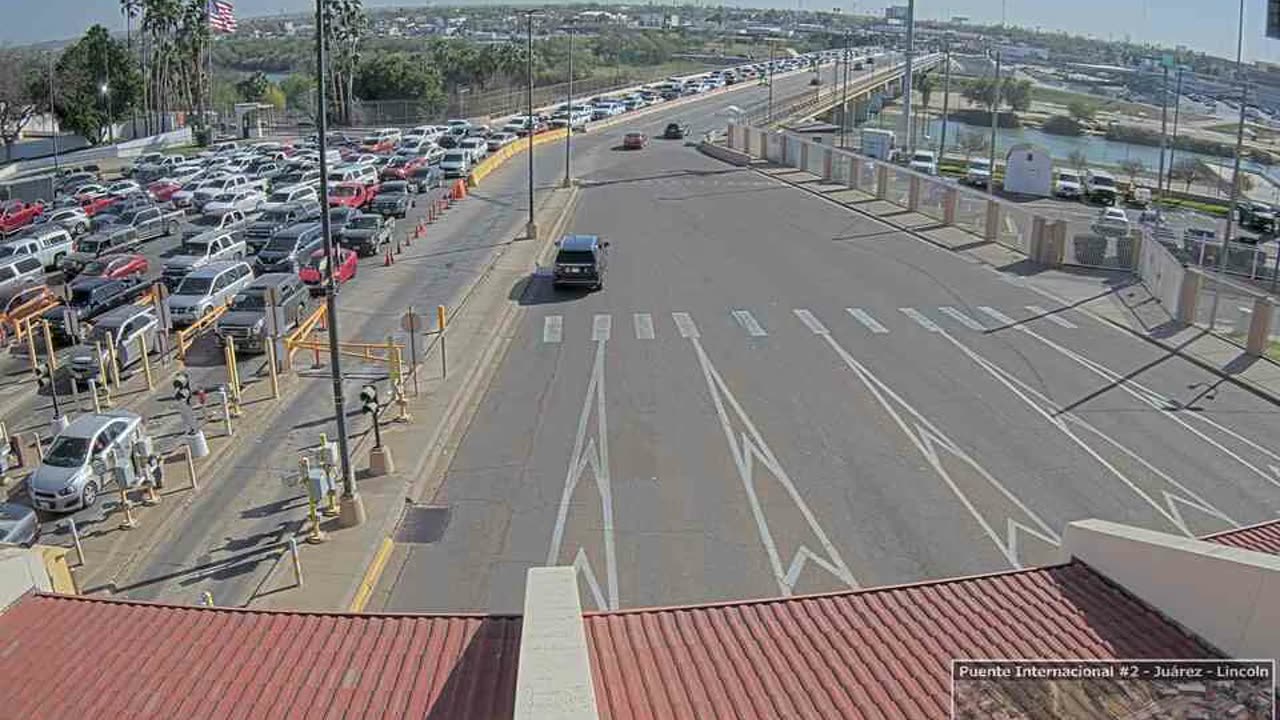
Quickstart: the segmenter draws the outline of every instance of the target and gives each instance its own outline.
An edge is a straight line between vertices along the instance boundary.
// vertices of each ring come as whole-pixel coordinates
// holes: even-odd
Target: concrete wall
[[[1070,522],[1063,537],[1063,550],[1096,570],[1181,625],[1234,658],[1273,659],[1280,657],[1280,556],[1244,550],[1214,543],[1098,520]]]
[[[53,586],[39,550],[6,545],[0,545],[0,613],[30,590],[53,591]]]
[[[514,720],[596,720],[598,713],[578,590],[577,571],[573,566],[534,568],[528,571],[519,656]]]

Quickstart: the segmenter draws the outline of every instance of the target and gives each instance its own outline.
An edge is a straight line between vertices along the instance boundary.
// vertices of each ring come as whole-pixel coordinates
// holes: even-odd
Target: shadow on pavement
[[[593,291],[584,287],[556,288],[548,270],[538,269],[526,280],[519,280],[513,284],[508,296],[509,299],[517,302],[522,306],[531,306],[571,302],[578,300],[590,295]]]

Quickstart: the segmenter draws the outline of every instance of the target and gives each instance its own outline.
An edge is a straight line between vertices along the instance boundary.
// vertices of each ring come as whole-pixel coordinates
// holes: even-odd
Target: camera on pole
[[[379,402],[378,390],[374,384],[365,384],[360,391],[361,408],[363,413],[372,415],[375,440],[374,448],[379,450],[382,446],[380,431],[380,415],[382,408]]]

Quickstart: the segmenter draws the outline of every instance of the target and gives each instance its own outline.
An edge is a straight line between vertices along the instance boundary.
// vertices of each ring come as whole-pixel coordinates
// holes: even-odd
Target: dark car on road
[[[377,194],[369,203],[368,210],[384,217],[390,217],[405,218],[411,203],[409,182],[397,180],[382,183],[379,187]]]
[[[43,313],[42,317],[50,323],[53,337],[61,343],[80,341],[80,333],[86,332],[85,323],[111,310],[137,300],[149,289],[149,285],[137,277],[118,279],[96,278],[83,280],[72,287],[66,305],[51,308]],[[68,318],[75,327],[67,327]]]
[[[261,250],[277,233],[286,228],[299,223],[318,219],[321,209],[319,202],[313,199],[302,201],[267,209],[245,228],[243,236],[251,252],[255,253]]]
[[[601,240],[597,235],[566,235],[557,244],[558,249],[553,268],[553,285],[557,287],[566,286],[585,286],[592,289],[602,289],[607,263],[607,250],[610,242]]]
[[[688,131],[687,126],[674,122],[667,124],[664,130],[663,137],[666,139],[682,139],[687,135]]]
[[[215,332],[222,344],[233,342],[240,351],[263,352],[266,338],[273,332],[283,334],[297,326],[306,315],[310,291],[297,274],[288,273],[271,273],[260,276],[234,296],[226,312],[216,321]],[[275,323],[280,327],[273,328],[269,316],[270,306],[273,301],[278,309]]]
[[[355,251],[360,255],[366,257],[376,255],[382,246],[392,243],[395,224],[393,219],[370,213],[355,216],[344,228],[337,238],[341,246]]]
[[[429,164],[418,168],[411,173],[407,180],[411,192],[419,194],[424,193],[430,189],[440,187],[443,182],[443,173],[439,166]]]

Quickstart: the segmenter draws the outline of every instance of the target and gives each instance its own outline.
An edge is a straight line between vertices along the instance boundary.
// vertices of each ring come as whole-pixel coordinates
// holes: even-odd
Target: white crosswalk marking
[[[846,308],[846,311],[873,333],[880,334],[884,334],[889,332],[887,328],[874,319],[869,313],[860,308]]]
[[[684,312],[673,312],[672,317],[682,338],[699,338],[700,334],[694,322],[689,314]]]
[[[941,306],[938,310],[970,329],[981,332],[986,331],[986,327],[976,320],[954,307],[950,306]]]
[[[999,322],[1005,325],[1010,326],[1016,325],[1017,321],[992,307],[986,306],[979,306],[979,310]]]
[[[933,332],[941,332],[941,328],[934,322],[914,308],[899,308],[900,312],[913,320],[922,327],[928,331]]]
[[[1078,328],[1075,324],[1055,312],[1052,313],[1041,306],[1030,305],[1025,308],[1039,317],[1040,316],[1049,321],[1061,327],[1071,329]]]
[[[655,337],[655,333],[653,321],[651,314],[647,313],[634,313],[633,316],[634,329],[637,340],[653,340]]]
[[[767,333],[751,314],[748,310],[735,310],[731,312],[737,321],[752,337],[762,337],[767,336]]]
[[[611,330],[611,315],[605,314],[598,314],[594,316],[593,322],[592,341],[606,341],[610,338]]]
[[[821,335],[828,335],[829,331],[808,309],[794,309],[793,312],[814,334]]]
[[[563,329],[563,317],[559,315],[549,315],[544,318],[543,339],[543,343],[560,343],[562,339]]]

